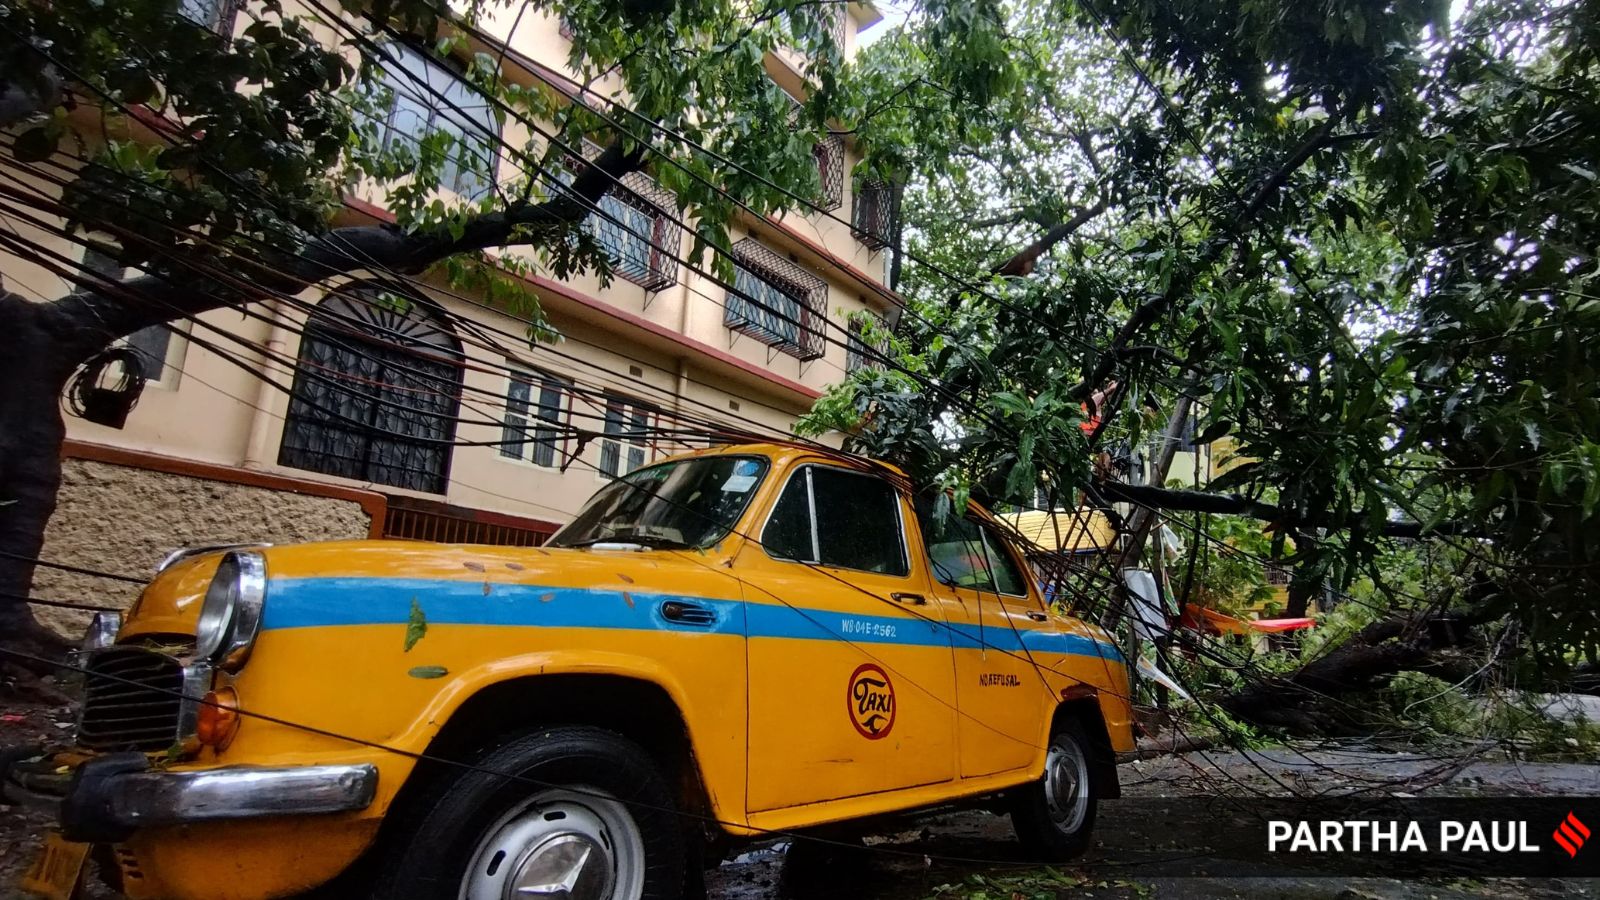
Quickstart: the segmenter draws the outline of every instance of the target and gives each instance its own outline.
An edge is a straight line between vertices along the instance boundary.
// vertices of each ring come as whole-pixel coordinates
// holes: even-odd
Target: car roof
[[[798,457],[819,457],[840,462],[855,468],[880,471],[898,480],[909,481],[905,472],[893,464],[818,444],[778,442],[769,441],[741,443],[722,444],[678,454],[665,458],[661,462],[709,456],[732,455],[764,455],[779,461],[786,461]]]

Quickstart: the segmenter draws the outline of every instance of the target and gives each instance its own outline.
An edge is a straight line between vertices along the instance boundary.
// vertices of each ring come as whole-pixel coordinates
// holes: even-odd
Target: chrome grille
[[[183,699],[186,673],[181,661],[166,654],[134,647],[114,647],[94,652],[87,661],[86,690],[79,723],[78,743],[86,748],[107,751],[164,751],[185,737],[188,706]]]

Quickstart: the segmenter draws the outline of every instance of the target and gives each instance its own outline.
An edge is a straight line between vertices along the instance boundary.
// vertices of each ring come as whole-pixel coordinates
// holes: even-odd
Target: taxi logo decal
[[[848,683],[847,702],[851,721],[857,731],[867,740],[878,740],[887,736],[894,725],[897,710],[893,685],[885,671],[875,664],[867,663],[858,667],[851,676]]]

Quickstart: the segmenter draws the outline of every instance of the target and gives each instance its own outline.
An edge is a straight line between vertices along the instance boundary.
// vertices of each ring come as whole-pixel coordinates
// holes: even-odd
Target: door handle
[[[926,605],[927,599],[922,594],[903,592],[894,592],[890,594],[891,599],[901,603],[908,603],[916,605]]]
[[[1044,622],[1048,621],[1048,617],[1044,612],[1030,611],[1025,614],[1030,619],[1037,622]]]

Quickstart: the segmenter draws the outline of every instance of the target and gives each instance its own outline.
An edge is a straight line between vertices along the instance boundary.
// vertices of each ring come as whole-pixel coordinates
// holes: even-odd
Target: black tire
[[[1051,736],[1045,774],[1037,781],[1012,792],[1010,813],[1014,830],[1027,851],[1041,861],[1060,862],[1079,857],[1090,845],[1099,800],[1091,770],[1095,757],[1093,747],[1082,724],[1074,719],[1066,719]],[[1078,783],[1069,800],[1063,794],[1062,777],[1072,777]]]
[[[626,834],[626,826],[602,829],[605,847],[612,847],[622,879],[642,869],[640,900],[681,900],[686,885],[684,830],[667,784],[648,755],[638,745],[608,730],[585,726],[539,728],[507,740],[470,760],[475,769],[449,767],[389,815],[376,861],[372,896],[381,900],[459,900],[470,865],[476,878],[497,870],[509,856],[497,839],[527,822],[539,828],[581,827],[575,823],[596,808],[595,821],[616,824],[624,814],[637,833]],[[566,820],[568,807],[575,813],[566,825],[543,825],[544,820]],[[642,856],[642,866],[623,866],[619,860]],[[493,773],[512,773],[525,781]],[[616,848],[633,847],[631,855]]]

